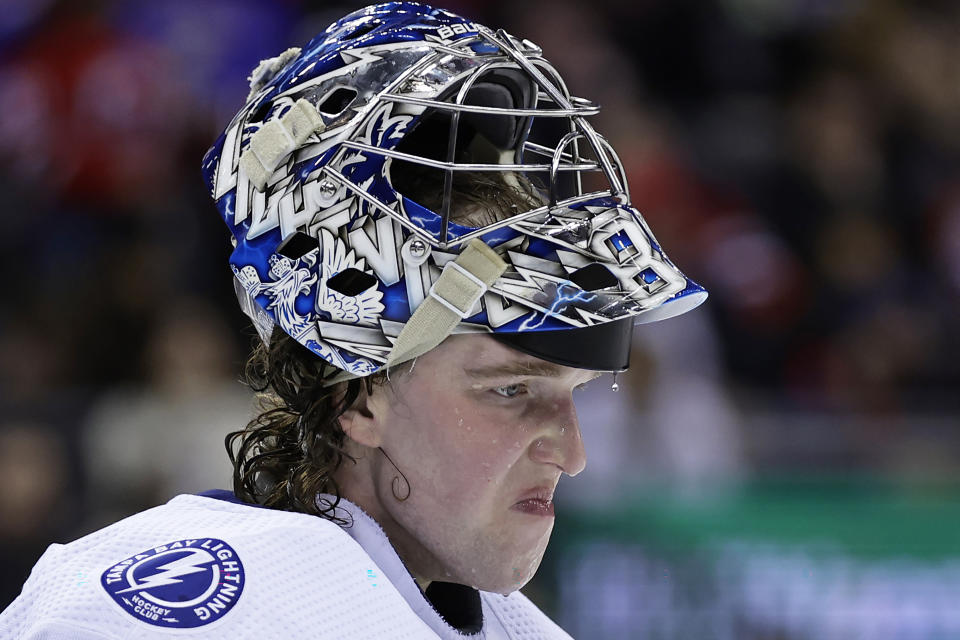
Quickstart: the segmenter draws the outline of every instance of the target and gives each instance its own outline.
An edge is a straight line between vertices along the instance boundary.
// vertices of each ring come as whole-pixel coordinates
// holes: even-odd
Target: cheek
[[[524,444],[522,426],[504,419],[502,412],[471,399],[462,398],[443,401],[428,399],[406,420],[403,428],[417,435],[407,439],[404,445],[406,457],[416,468],[417,474],[432,488],[435,499],[445,502],[456,501],[462,503],[466,497],[480,500],[501,485],[517,461]]]

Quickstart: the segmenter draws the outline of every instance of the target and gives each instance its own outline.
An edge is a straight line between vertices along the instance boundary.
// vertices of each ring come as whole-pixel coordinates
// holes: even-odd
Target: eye
[[[512,384],[509,385],[497,387],[492,391],[496,394],[506,398],[513,398],[527,392],[526,385],[524,384]]]

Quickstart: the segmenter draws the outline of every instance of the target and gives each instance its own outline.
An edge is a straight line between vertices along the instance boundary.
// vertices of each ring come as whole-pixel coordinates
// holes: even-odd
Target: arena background
[[[956,3],[849,0],[680,0],[492,2],[450,0],[440,5],[538,42],[575,92],[603,105],[597,128],[614,142],[628,170],[634,200],[678,265],[712,292],[707,305],[677,320],[637,329],[632,369],[614,394],[607,376],[578,398],[589,463],[583,475],[560,482],[554,543],[527,593],[577,638],[851,639],[960,637],[960,296],[960,7]],[[162,2],[74,2],[8,0],[0,13],[0,260],[4,277],[0,325],[0,608],[15,597],[32,564],[50,542],[68,540],[179,493],[229,486],[222,436],[248,418],[249,394],[236,380],[253,334],[233,299],[226,233],[200,181],[199,159],[247,94],[246,76],[258,61],[304,41],[359,3],[166,0]]]

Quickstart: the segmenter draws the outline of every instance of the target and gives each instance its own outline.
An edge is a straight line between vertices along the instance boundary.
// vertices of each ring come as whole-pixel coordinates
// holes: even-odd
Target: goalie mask
[[[292,49],[254,69],[248,101],[203,159],[204,176],[235,243],[230,260],[239,301],[266,342],[276,325],[318,356],[345,372],[341,377],[364,376],[427,352],[452,333],[488,332],[515,348],[562,365],[613,372],[627,368],[631,326],[683,313],[704,301],[707,293],[671,264],[631,201],[622,168],[612,147],[587,121],[599,108],[574,96],[534,44],[466,20],[447,11],[414,3],[394,2],[362,9],[335,23],[301,49]],[[525,196],[492,215],[466,215],[456,187],[466,175],[483,177]]]

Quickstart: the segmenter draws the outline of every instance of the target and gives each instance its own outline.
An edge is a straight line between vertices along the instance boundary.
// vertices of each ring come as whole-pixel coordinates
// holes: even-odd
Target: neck
[[[369,470],[365,468],[375,451],[368,450],[362,457],[357,457],[357,464],[345,464],[335,473],[335,480],[340,489],[341,496],[359,507],[381,527],[396,552],[422,592],[425,593],[433,579],[426,576],[425,568],[434,566],[435,560],[407,529],[397,522],[384,507],[378,493],[375,489]],[[389,491],[386,500],[395,499]]]

